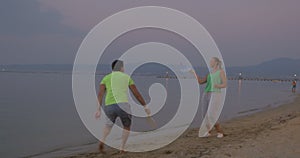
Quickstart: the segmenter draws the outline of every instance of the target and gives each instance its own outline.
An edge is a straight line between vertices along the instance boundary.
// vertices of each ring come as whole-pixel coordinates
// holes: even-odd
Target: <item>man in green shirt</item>
[[[114,124],[117,117],[120,118],[123,125],[123,130],[121,147],[120,149],[122,154],[124,152],[124,148],[129,135],[131,123],[131,115],[130,106],[128,103],[128,87],[133,94],[143,107],[148,116],[150,115],[150,110],[146,106],[146,104],[143,98],[137,89],[133,81],[130,76],[124,73],[124,66],[123,61],[119,60],[115,60],[112,64],[112,73],[108,74],[102,80],[100,84],[100,89],[98,95],[98,100],[99,104],[95,116],[97,119],[100,118],[101,112],[101,108],[103,109],[106,115],[106,122],[105,127],[103,131],[103,135],[99,145],[99,151],[104,154],[104,145],[105,141],[111,130]],[[102,98],[106,92],[105,103],[104,107],[102,104]]]

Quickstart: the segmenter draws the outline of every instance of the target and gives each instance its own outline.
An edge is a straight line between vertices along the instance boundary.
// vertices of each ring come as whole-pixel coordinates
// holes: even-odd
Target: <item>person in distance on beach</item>
[[[293,80],[292,83],[292,92],[295,93],[296,91],[296,87],[297,83],[296,80]]]

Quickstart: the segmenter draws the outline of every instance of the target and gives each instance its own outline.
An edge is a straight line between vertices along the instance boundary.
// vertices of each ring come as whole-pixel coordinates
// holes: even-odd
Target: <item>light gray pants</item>
[[[209,104],[211,99],[212,93],[213,92],[204,92],[202,96],[201,103],[201,107],[202,115],[201,113],[202,118],[203,120],[208,110]]]

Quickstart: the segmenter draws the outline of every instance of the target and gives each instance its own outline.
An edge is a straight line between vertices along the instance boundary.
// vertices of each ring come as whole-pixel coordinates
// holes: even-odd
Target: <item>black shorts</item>
[[[113,126],[115,122],[117,117],[120,117],[122,123],[124,127],[130,127],[131,125],[131,118],[132,118],[131,114],[130,105],[127,103],[117,103],[119,104],[115,104],[104,106],[103,105],[103,109],[106,115],[106,125],[109,126]]]

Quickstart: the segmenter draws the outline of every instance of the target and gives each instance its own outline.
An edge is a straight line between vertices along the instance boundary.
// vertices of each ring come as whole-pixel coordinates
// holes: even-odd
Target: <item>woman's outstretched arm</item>
[[[203,84],[207,82],[207,76],[203,78],[199,77],[194,70],[191,70],[191,71],[194,75],[196,79],[197,77],[197,80],[199,84]]]

